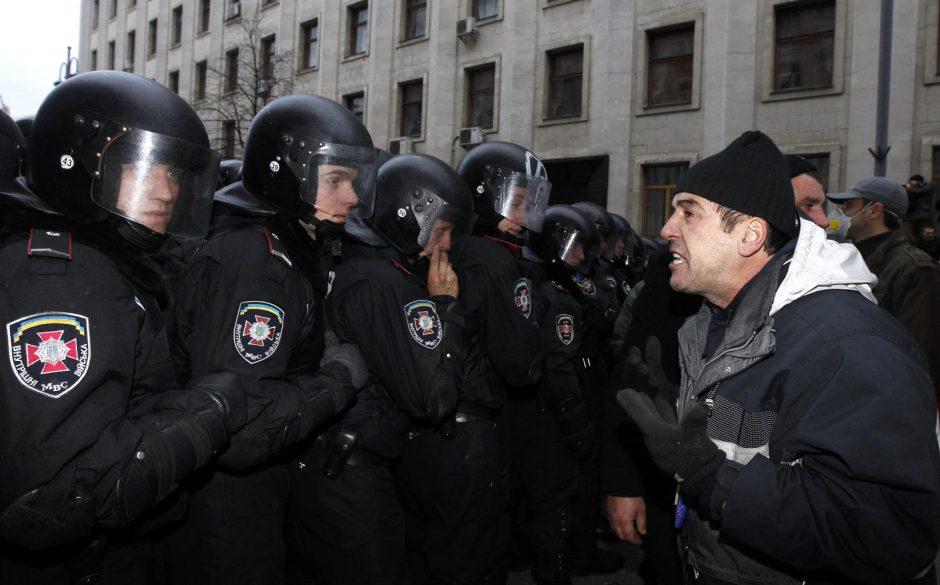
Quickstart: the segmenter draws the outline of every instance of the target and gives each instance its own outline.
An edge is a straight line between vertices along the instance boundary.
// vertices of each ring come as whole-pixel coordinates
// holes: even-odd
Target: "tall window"
[[[825,88],[833,86],[834,43],[835,29],[835,0],[814,3],[796,2],[775,6],[775,41],[774,90],[780,91]]]
[[[231,92],[236,91],[238,79],[239,51],[237,47],[226,52],[225,57],[225,80],[224,87],[226,92]]]
[[[110,41],[108,44],[107,65],[109,70],[115,70],[115,41]]]
[[[225,120],[222,124],[222,159],[231,159],[235,158],[235,145],[236,139],[235,122],[231,120]]]
[[[576,46],[548,53],[549,83],[548,108],[548,118],[556,118],[575,117],[580,115],[582,110],[583,50],[583,45]]]
[[[318,67],[318,43],[319,35],[317,18],[301,25],[302,53],[301,69],[312,69]]]
[[[194,93],[193,97],[195,101],[206,99],[207,77],[207,61],[201,61],[196,63],[195,70],[194,89]]]
[[[275,74],[276,48],[276,35],[271,35],[261,40],[261,67],[260,71],[262,79],[269,80],[273,79]]]
[[[225,13],[225,19],[229,20],[237,18],[241,16],[241,5],[240,0],[226,0],[227,7]]]
[[[117,14],[117,0],[109,0],[109,8],[108,15],[109,19],[115,18]]]
[[[168,73],[168,87],[175,93],[179,93],[179,70],[175,70]]]
[[[400,136],[419,137],[422,133],[423,88],[423,80],[416,81],[400,84],[399,88],[400,92]]]
[[[181,43],[183,17],[183,6],[176,6],[172,12],[171,28],[170,47],[175,46]]]
[[[366,52],[368,45],[368,3],[360,3],[348,7],[349,29],[349,55],[358,55]]]
[[[646,165],[642,166],[644,215],[643,233],[652,236],[657,235],[671,214],[671,203],[674,189],[683,171],[688,168],[688,163],[679,163],[677,164]]]
[[[90,70],[93,71],[97,70],[98,66],[98,54],[97,50],[92,50],[91,53],[91,65]]]
[[[128,0],[127,3],[127,7],[128,11],[136,7],[137,4],[137,0]]]
[[[934,146],[932,150],[932,176],[931,181],[935,186],[940,184],[940,146]]]
[[[405,0],[405,32],[404,36],[405,40],[409,40],[426,36],[427,6],[427,0]]]
[[[202,33],[209,31],[211,12],[211,0],[199,0],[199,19],[197,32]]]
[[[480,20],[498,16],[498,0],[472,0],[472,7],[471,14],[475,19]]]
[[[100,16],[100,0],[93,0],[92,5],[92,30],[98,29],[98,23]]]
[[[495,64],[491,64],[484,66],[467,70],[467,126],[473,127],[492,128],[494,120],[495,88]]]
[[[343,102],[346,107],[362,121],[364,115],[365,97],[363,92],[358,92],[356,93],[350,94],[343,96]]]
[[[135,52],[136,38],[136,32],[132,30],[127,33],[126,42],[125,59],[124,70],[134,72],[136,51]]]
[[[147,58],[154,56],[157,50],[157,43],[158,21],[155,17],[154,19],[150,20],[148,24],[147,53]]]
[[[694,40],[694,22],[677,28],[672,28],[665,30],[648,31],[648,72],[647,107],[692,103],[692,95]]]

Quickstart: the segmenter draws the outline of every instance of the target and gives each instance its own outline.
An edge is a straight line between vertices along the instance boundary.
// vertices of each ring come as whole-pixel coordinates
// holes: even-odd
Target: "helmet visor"
[[[455,258],[461,254],[472,230],[475,220],[475,215],[472,210],[454,206],[432,191],[425,189],[417,189],[412,197],[411,208],[419,227],[418,244],[423,252],[429,256],[433,253],[434,248],[439,246]]]
[[[494,205],[495,211],[503,217],[536,233],[540,233],[551,190],[551,183],[545,179],[517,172],[513,172],[506,178],[495,192]]]
[[[219,155],[208,148],[183,140],[138,129],[131,129],[111,140],[101,153],[92,185],[91,198],[98,205],[112,213],[134,222],[156,233],[190,237],[203,237],[207,230],[220,159]]]
[[[557,244],[557,257],[570,267],[584,274],[589,273],[596,250],[596,244],[588,243],[583,232],[571,226],[561,224],[555,227],[554,240]]]
[[[370,217],[373,213],[378,160],[378,150],[371,148],[313,142],[314,148],[305,151],[306,156],[301,156],[299,166],[295,161],[288,162],[301,184],[301,199],[336,223],[343,223],[346,217]]]

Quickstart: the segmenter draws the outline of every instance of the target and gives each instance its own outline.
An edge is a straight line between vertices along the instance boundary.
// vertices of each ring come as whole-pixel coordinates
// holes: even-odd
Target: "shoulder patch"
[[[443,329],[434,302],[427,300],[416,300],[403,307],[407,329],[414,340],[424,348],[433,349],[440,343],[443,337]]]
[[[90,329],[88,318],[80,314],[48,312],[23,317],[7,324],[9,356],[12,369],[19,382],[27,388],[51,398],[60,398],[78,386],[89,368],[91,356]]]
[[[27,254],[30,256],[39,256],[57,258],[71,260],[72,256],[72,233],[66,232],[35,229],[30,230],[27,248]]]
[[[595,285],[590,277],[583,275],[579,273],[575,273],[572,278],[582,292],[584,294],[588,296],[594,296],[596,293]]]
[[[556,316],[556,333],[561,342],[565,345],[570,345],[574,339],[575,331],[573,317],[569,314],[560,314]]]
[[[249,364],[259,363],[274,354],[278,347],[282,337],[286,315],[283,310],[273,304],[262,301],[245,301],[240,304],[237,311],[233,334],[234,345],[238,354]]]
[[[265,226],[263,231],[266,238],[270,254],[277,257],[286,263],[290,267],[292,267],[292,262],[288,255],[285,247],[275,232],[270,232]]]
[[[616,290],[617,287],[617,283],[616,279],[612,276],[607,276],[606,278],[606,282],[608,287],[613,290]]]
[[[523,277],[515,281],[513,287],[514,300],[516,305],[527,319],[530,317],[532,304],[531,297],[531,283],[528,278]]]

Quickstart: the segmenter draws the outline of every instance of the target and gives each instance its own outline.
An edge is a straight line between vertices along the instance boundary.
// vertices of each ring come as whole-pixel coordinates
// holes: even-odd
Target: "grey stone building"
[[[455,164],[468,146],[484,137],[525,144],[547,161],[555,202],[594,200],[627,217],[639,232],[656,233],[667,214],[672,185],[683,168],[720,149],[746,129],[758,128],[772,136],[784,152],[813,157],[830,190],[839,190],[872,173],[878,78],[880,1],[867,0],[82,0],[81,69],[126,69],[169,85],[203,113],[218,96],[233,92],[235,78],[247,75],[243,57],[253,55],[264,101],[286,91],[316,93],[340,101],[361,115],[378,146],[391,150],[425,152]],[[902,182],[915,172],[940,183],[940,0],[894,1],[887,176]],[[237,133],[248,120],[223,120],[207,113],[204,117],[220,151],[237,156]]]

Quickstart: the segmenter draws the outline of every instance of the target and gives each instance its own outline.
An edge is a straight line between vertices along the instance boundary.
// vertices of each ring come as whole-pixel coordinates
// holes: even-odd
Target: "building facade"
[[[684,168],[719,150],[745,130],[758,128],[772,137],[784,151],[813,158],[829,190],[841,190],[873,172],[877,106],[881,7],[880,0],[425,0],[82,0],[80,69],[127,69],[170,86],[200,111],[220,152],[237,157],[239,136],[250,119],[251,109],[218,116],[218,99],[242,92],[236,81],[251,78],[252,104],[287,93],[314,93],[335,99],[361,115],[379,147],[395,152],[425,152],[456,165],[468,147],[482,138],[525,144],[546,161],[556,203],[591,199],[625,216],[640,233],[655,234],[668,214],[672,187]],[[906,0],[893,6],[887,176],[901,182],[916,172],[940,184],[940,0]]]

